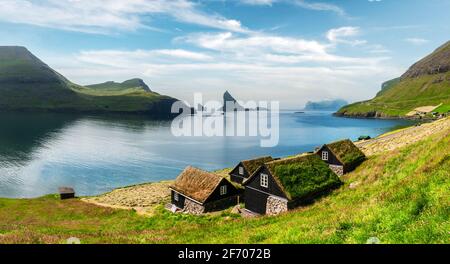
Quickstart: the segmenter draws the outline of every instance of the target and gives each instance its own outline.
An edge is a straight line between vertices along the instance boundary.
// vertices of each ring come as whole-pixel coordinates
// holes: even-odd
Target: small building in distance
[[[266,157],[262,157],[249,160],[242,161],[229,173],[231,181],[237,183],[242,184],[244,180],[245,180],[251,176],[258,168],[264,164],[264,163],[269,162],[274,160],[273,158],[269,156],[264,156]]]
[[[338,176],[315,154],[307,154],[294,157],[273,161],[264,164],[250,177],[244,181],[245,191],[245,209],[260,214],[275,215],[285,212],[311,200],[316,197],[335,188],[341,184]]]
[[[174,183],[170,186],[171,194],[171,203],[184,212],[192,214],[199,214],[224,209],[237,204],[239,192],[233,184],[226,179],[216,174],[208,172],[189,166],[180,174]]]
[[[62,200],[71,199],[75,198],[75,190],[73,188],[69,187],[59,187],[58,190],[60,195],[60,199]]]
[[[363,162],[366,158],[363,152],[350,140],[346,138],[346,140],[337,141],[329,144],[324,145],[315,152],[323,161],[327,163],[334,172],[339,176],[341,176],[353,170]]]

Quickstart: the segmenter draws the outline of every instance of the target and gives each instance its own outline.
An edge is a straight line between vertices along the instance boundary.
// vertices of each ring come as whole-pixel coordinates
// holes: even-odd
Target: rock
[[[266,213],[268,215],[277,215],[281,213],[289,211],[288,210],[288,204],[287,200],[273,196],[271,196],[267,198]]]
[[[183,212],[187,214],[200,215],[204,213],[205,211],[205,207],[192,201],[188,199],[185,200],[185,205],[183,211]]]

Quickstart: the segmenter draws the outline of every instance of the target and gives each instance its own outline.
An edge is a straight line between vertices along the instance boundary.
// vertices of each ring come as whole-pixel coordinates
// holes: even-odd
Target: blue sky
[[[120,81],[136,77],[143,78],[153,90],[192,102],[194,92],[202,92],[206,99],[219,99],[226,89],[241,100],[278,100],[283,108],[299,108],[308,100],[343,98],[351,101],[364,100],[372,97],[380,88],[382,82],[401,75],[410,65],[448,40],[450,31],[450,0],[356,0],[336,1],[314,0],[213,0],[207,1],[167,0],[0,0],[0,45],[18,45],[25,46],[44,61],[74,82],[81,84],[92,84],[111,80]]]

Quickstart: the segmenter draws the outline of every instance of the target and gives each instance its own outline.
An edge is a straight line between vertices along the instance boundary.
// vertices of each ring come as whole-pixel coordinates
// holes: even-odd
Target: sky
[[[0,0],[0,45],[24,46],[46,63],[75,83],[84,85],[109,81],[122,81],[133,78],[143,78],[154,91],[192,102],[195,93],[202,93],[205,100],[220,100],[226,89],[240,100],[277,100],[284,109],[301,108],[306,102],[342,98],[351,102],[370,99],[379,91],[383,82],[401,75],[411,65],[450,39],[450,0],[247,0],[127,0]]]

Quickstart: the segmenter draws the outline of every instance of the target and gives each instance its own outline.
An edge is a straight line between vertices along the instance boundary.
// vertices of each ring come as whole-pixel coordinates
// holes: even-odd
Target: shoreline
[[[450,120],[450,117],[434,120],[429,120],[424,122],[420,122],[415,124],[406,126],[399,129],[394,127],[394,129],[378,135],[378,136],[369,140],[355,141],[356,145],[361,148],[361,144],[363,144],[364,148],[369,148],[366,146],[371,146],[371,142],[374,142],[387,135],[393,137],[398,134],[406,130],[413,129],[421,126],[425,124],[433,124],[433,123],[445,120]],[[150,182],[146,182],[117,187],[107,192],[93,195],[80,196],[76,198],[83,199],[88,199],[105,196],[117,191],[134,189],[142,187],[146,187],[149,185],[168,185],[176,179],[171,179],[169,180],[165,180]],[[16,198],[6,197],[0,197],[0,198],[5,199],[21,199],[25,200],[30,199],[35,199],[47,196],[48,195],[55,195],[55,193],[49,193],[41,196],[31,197],[20,197]],[[226,177],[227,173],[231,168],[225,168],[216,171],[214,171],[222,176]],[[373,155],[371,151],[366,152],[362,149],[366,154]],[[363,119],[381,119],[379,118],[360,118]],[[350,118],[354,117],[341,116],[337,117]],[[99,203],[100,206],[103,203]]]
[[[403,116],[373,116],[357,115],[359,114],[353,115],[342,114],[337,112],[336,112],[332,114],[332,115],[336,117],[346,118],[355,119],[362,119],[389,120],[400,120],[415,121],[422,122],[420,121],[427,122],[431,122],[439,120],[439,118],[435,118],[423,117],[419,118],[412,116],[413,117]]]
[[[407,145],[409,145],[421,140],[433,134],[438,133],[450,126],[450,118],[444,118],[432,122],[428,122],[417,125],[413,125],[389,131],[379,135],[373,139],[357,141],[354,143],[368,156],[372,156],[377,155],[383,152],[401,148]],[[169,184],[176,179],[168,180],[157,182],[152,182],[118,188],[108,193],[102,194],[95,196],[91,196],[91,198],[106,196],[116,191],[124,191],[131,190],[134,188],[139,188],[142,186],[153,186]],[[226,167],[225,169],[214,171],[225,178],[231,169]],[[404,139],[408,137],[408,141]],[[168,191],[166,196],[169,196]],[[127,208],[130,209],[137,209],[135,208]]]

